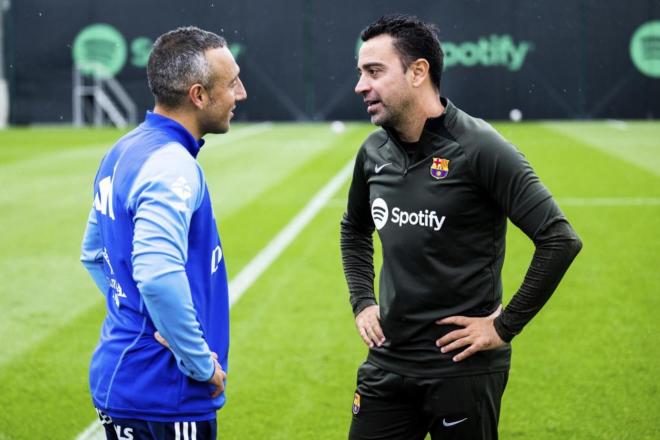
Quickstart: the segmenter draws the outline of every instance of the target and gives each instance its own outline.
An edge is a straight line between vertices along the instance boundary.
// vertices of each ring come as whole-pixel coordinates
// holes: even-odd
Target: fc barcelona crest
[[[354,399],[352,409],[353,414],[357,415],[359,413],[360,409],[360,402],[361,398],[360,394],[356,393],[355,392]]]
[[[449,171],[449,159],[437,158],[434,157],[430,168],[430,172],[431,176],[438,180],[446,177]]]

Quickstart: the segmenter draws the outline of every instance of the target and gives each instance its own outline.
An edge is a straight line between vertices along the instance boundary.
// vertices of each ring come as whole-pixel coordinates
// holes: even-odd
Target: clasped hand
[[[211,352],[212,357],[214,365],[214,372],[212,376],[207,382],[215,386],[215,388],[211,394],[212,398],[218,397],[224,390],[224,382],[226,379],[226,375],[218,361],[218,356],[216,352]],[[157,331],[154,334],[155,339],[162,345],[170,350],[169,342]]]
[[[502,309],[501,304],[490,316],[482,317],[451,316],[435,322],[439,325],[455,325],[461,327],[448,333],[436,341],[436,346],[440,347],[442,353],[447,353],[461,348],[467,347],[451,359],[455,362],[459,362],[478,352],[498,348],[506,344],[499,336],[494,327],[494,319],[501,314]],[[386,341],[380,323],[379,305],[373,305],[365,308],[357,315],[355,320],[358,331],[366,345],[370,348],[376,346],[380,347]]]
[[[494,319],[501,314],[502,306],[500,305],[491,315],[484,317],[476,317],[454,316],[448,317],[435,322],[439,325],[454,325],[462,327],[448,333],[436,341],[436,345],[441,348],[441,353],[447,353],[467,346],[468,347],[456,355],[451,359],[455,362],[459,362],[467,358],[480,351],[491,350],[505,345],[506,344],[499,336],[494,327]]]

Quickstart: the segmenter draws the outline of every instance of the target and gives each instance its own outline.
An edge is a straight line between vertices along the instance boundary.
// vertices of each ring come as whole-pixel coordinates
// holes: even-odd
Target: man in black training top
[[[346,214],[341,223],[342,259],[358,331],[370,349],[367,360],[358,370],[350,439],[422,439],[430,432],[433,439],[496,439],[501,398],[507,382],[511,351],[509,343],[544,305],[580,249],[581,241],[521,153],[484,121],[469,116],[439,94],[443,55],[434,26],[406,16],[383,17],[362,31],[358,65],[360,78],[354,90],[363,97],[373,124],[383,127],[368,137],[357,154]],[[504,258],[507,217],[534,242],[536,249],[523,283],[503,312],[501,273]],[[379,306],[375,301],[372,234],[376,228],[382,243],[383,263],[380,280]]]

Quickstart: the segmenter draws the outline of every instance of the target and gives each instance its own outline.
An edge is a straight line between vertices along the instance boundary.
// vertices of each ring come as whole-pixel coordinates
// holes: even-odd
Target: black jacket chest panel
[[[369,191],[369,203],[372,208],[372,216],[377,215],[374,211],[379,209],[387,218],[383,225],[375,221],[381,240],[394,244],[398,242],[423,246],[443,242],[447,245],[446,238],[455,232],[464,236],[472,232],[478,236],[485,232],[490,233],[494,221],[493,214],[495,207],[487,194],[476,183],[467,158],[459,144],[451,140],[437,138],[427,157],[409,165],[406,153],[391,139],[379,148],[368,149],[365,169]],[[452,236],[460,241],[461,236]]]

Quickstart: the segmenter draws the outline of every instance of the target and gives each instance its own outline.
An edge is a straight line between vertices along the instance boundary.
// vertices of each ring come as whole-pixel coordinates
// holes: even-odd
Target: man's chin
[[[371,115],[371,123],[377,126],[382,126],[386,125],[387,121],[387,119],[384,115],[380,114],[375,114]]]
[[[226,125],[222,126],[217,126],[210,130],[209,133],[216,134],[224,134],[228,132],[230,127],[230,125],[228,122]]]

